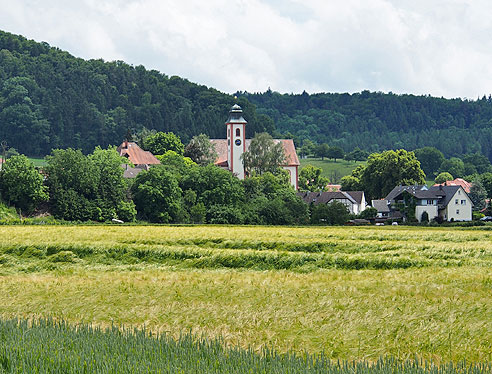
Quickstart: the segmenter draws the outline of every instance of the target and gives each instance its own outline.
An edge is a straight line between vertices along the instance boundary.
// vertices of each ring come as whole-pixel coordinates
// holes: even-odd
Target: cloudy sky
[[[231,93],[240,90],[255,92],[270,89],[281,92],[357,92],[362,90],[422,94],[449,97],[475,98],[492,93],[492,1],[488,0],[62,0],[0,0],[0,29],[49,43],[82,58],[102,58],[107,61],[120,60],[158,70],[170,76],[175,75]]]

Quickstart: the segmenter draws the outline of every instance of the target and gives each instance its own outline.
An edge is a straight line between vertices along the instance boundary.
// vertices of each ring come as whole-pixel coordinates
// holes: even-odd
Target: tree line
[[[155,132],[147,135],[142,144],[145,149],[161,153],[156,156],[162,163],[140,172],[134,179],[125,179],[123,165],[129,161],[121,156],[113,145],[105,149],[97,147],[87,156],[80,150],[71,149],[55,149],[46,158],[47,164],[40,172],[25,155],[13,155],[6,160],[0,173],[0,191],[2,200],[8,205],[13,206],[22,214],[26,215],[43,208],[57,219],[72,221],[96,221],[103,222],[115,219],[131,222],[137,219],[157,223],[208,223],[294,225],[312,223],[344,223],[348,217],[348,211],[342,203],[323,209],[307,206],[290,184],[288,173],[280,168],[281,158],[274,159],[279,149],[269,134],[261,133],[254,137],[250,149],[263,149],[261,154],[247,153],[244,161],[249,177],[241,181],[230,172],[213,164],[216,155],[212,149],[210,140],[204,135],[194,136],[185,148],[178,136],[172,133]]]

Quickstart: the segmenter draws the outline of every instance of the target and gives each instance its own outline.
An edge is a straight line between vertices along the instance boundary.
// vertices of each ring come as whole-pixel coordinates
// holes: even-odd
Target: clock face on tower
[[[242,145],[241,144],[241,140],[240,139],[236,139],[235,141],[235,145],[238,146]]]

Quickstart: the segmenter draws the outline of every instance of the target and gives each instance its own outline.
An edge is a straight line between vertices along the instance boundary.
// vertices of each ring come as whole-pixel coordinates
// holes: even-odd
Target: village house
[[[244,179],[245,175],[244,167],[241,155],[248,150],[251,143],[251,139],[245,139],[245,133],[247,121],[243,117],[243,112],[240,106],[236,104],[230,109],[229,117],[226,123],[227,139],[210,139],[214,146],[218,156],[216,160],[215,164],[232,172],[240,179]],[[289,172],[291,185],[297,190],[298,188],[298,168],[300,164],[293,141],[292,139],[274,139],[274,143],[281,143],[283,147],[287,162],[281,167]]]
[[[119,155],[128,159],[130,163],[136,167],[132,167],[127,164],[122,165],[125,170],[124,173],[124,178],[134,178],[143,170],[148,170],[152,164],[153,165],[160,164],[160,162],[151,152],[145,151],[141,148],[134,142],[130,142],[126,140],[116,149]]]
[[[377,218],[394,220],[401,219],[405,221],[410,213],[407,209],[411,209],[414,214],[416,219],[421,223],[425,211],[429,220],[440,219],[444,221],[471,221],[473,204],[463,187],[458,185],[448,186],[437,185],[429,188],[424,185],[415,185],[413,186],[396,186],[383,200],[372,200],[372,206],[377,209],[378,213]]]
[[[328,204],[337,201],[345,205],[350,213],[354,214],[358,214],[366,209],[366,201],[365,196],[363,191],[348,191],[326,192],[300,192],[297,194],[305,203],[309,205]]]
[[[438,185],[447,186],[460,186],[464,189],[466,193],[470,193],[470,190],[473,184],[461,178],[457,178],[451,181],[447,181],[441,184],[436,184],[433,186],[440,186]]]

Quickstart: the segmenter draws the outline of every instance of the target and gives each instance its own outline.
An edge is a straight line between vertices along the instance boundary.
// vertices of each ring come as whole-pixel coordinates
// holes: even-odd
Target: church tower
[[[241,157],[245,150],[245,126],[247,122],[243,117],[243,111],[239,105],[235,104],[231,109],[229,113],[229,117],[226,123],[227,131],[227,147],[228,153],[227,157],[229,170],[236,175],[240,179],[244,179],[244,166]]]

